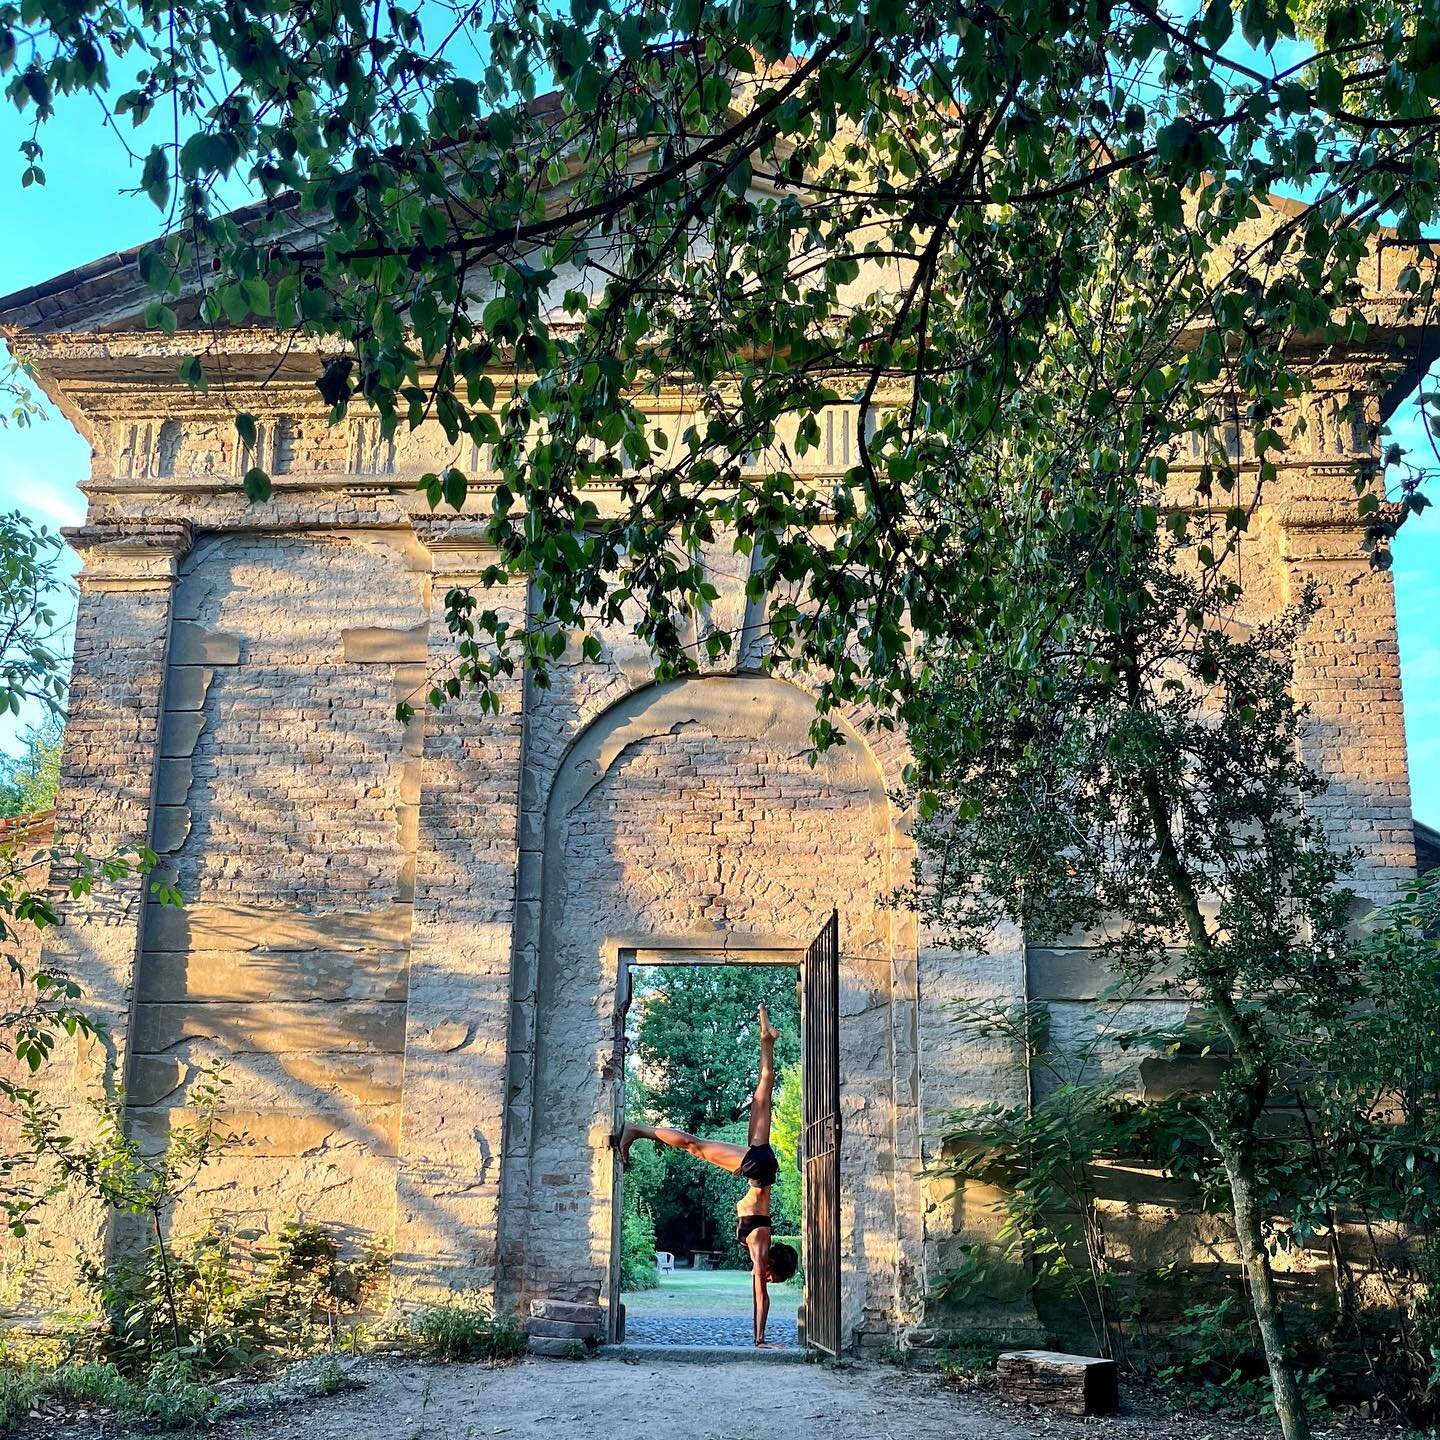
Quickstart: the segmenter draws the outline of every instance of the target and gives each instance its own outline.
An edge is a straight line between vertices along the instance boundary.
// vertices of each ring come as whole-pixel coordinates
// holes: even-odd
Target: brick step
[[[582,1340],[534,1336],[530,1340],[528,1349],[531,1354],[547,1358],[574,1359],[584,1359],[592,1353],[592,1349]]]

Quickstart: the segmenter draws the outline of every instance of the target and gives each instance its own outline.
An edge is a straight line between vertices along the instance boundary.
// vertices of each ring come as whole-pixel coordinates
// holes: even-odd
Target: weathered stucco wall
[[[131,1022],[130,1121],[133,1131],[158,1148],[204,1066],[222,1062],[228,1082],[226,1121],[245,1141],[207,1167],[176,1216],[182,1228],[217,1207],[247,1225],[286,1215],[388,1234],[393,1224],[423,721],[396,723],[395,701],[419,684],[424,668],[410,659],[411,634],[427,620],[429,577],[410,536],[338,531],[319,535],[217,535],[200,541],[185,561],[175,592],[154,811],[154,845],[186,899],[184,910],[148,905]]]
[[[846,1328],[864,1342],[938,1322],[1033,1339],[1039,1322],[1017,1271],[959,1310],[926,1312],[926,1291],[996,1233],[995,1192],[932,1178],[942,1118],[956,1105],[1025,1101],[1025,1081],[1008,1046],[956,1035],[957,1001],[1030,999],[1049,1004],[1061,1044],[1078,1049],[1105,1019],[1097,1003],[1104,983],[1085,944],[1037,946],[1000,931],[981,954],[956,954],[885,900],[912,863],[911,840],[891,797],[904,765],[904,738],[867,732],[852,715],[848,743],[808,763],[809,695],[789,683],[758,677],[765,605],[747,593],[749,563],[721,537],[704,557],[719,592],[693,640],[713,621],[747,637],[734,662],[672,686],[651,686],[649,660],[622,624],[599,631],[600,660],[578,663],[578,638],[545,689],[516,677],[499,687],[497,714],[468,699],[400,725],[393,708],[443,675],[454,651],[442,600],[448,587],[476,583],[489,560],[475,518],[489,503],[477,482],[466,515],[431,517],[412,485],[420,471],[456,458],[483,478],[485,456],[459,453],[432,426],[390,444],[363,416],[328,428],[308,386],[288,377],[227,399],[261,417],[257,455],[242,453],[216,400],[159,384],[155,337],[75,341],[63,386],[96,441],[90,524],[74,537],[86,560],[59,829],[96,847],[152,842],[188,898],[184,912],[147,904],[136,880],[78,902],[49,952],[74,972],[110,1028],[104,1045],[64,1046],[49,1081],[72,1104],[109,1073],[128,1082],[131,1125],[149,1144],[161,1144],[202,1063],[224,1059],[231,1078],[227,1121],[247,1137],[189,1194],[176,1224],[195,1224],[207,1210],[272,1226],[300,1216],[394,1242],[397,1297],[464,1288],[508,1307],[536,1294],[599,1295],[609,1254],[613,1013],[621,948],[748,936],[803,947],[834,905],[841,911]],[[1337,837],[1365,850],[1361,889],[1378,899],[1413,865],[1390,581],[1359,552],[1349,468],[1375,437],[1319,417],[1252,528],[1246,579],[1275,606],[1313,577],[1325,603],[1297,666],[1297,685],[1312,707],[1311,753],[1335,782],[1323,810]],[[72,1204],[56,1210],[37,1294],[65,1292],[74,1249],[98,1250],[107,1232],[98,1210]],[[820,472],[850,463],[847,417],[836,411],[808,463]],[[277,490],[266,506],[247,505],[237,483],[251,459],[271,465]],[[1155,1194],[1138,1174],[1116,1185],[1116,1213],[1143,1217]],[[519,581],[486,600],[518,620],[530,601]],[[1135,1083],[1163,1083],[1116,1055]],[[1340,375],[1335,394],[1347,396],[1365,379]]]

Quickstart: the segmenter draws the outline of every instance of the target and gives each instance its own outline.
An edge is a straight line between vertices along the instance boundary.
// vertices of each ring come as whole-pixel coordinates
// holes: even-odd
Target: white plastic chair
[[[657,1270],[662,1274],[672,1274],[675,1269],[675,1258],[671,1252],[656,1252],[656,1260]]]

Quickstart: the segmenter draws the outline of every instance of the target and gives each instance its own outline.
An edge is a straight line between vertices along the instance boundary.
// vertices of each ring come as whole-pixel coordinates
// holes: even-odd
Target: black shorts
[[[738,1170],[739,1175],[747,1179],[757,1186],[766,1187],[773,1186],[779,1174],[779,1162],[775,1152],[769,1144],[749,1147]]]
[[[772,1221],[770,1215],[748,1215],[738,1217],[736,1237],[737,1242],[744,1247],[750,1234],[759,1229],[772,1230]]]

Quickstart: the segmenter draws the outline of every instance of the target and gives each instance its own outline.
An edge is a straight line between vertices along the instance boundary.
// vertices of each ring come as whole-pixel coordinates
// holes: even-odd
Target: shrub
[[[528,1337],[513,1320],[496,1316],[482,1303],[459,1300],[419,1311],[410,1321],[410,1330],[422,1349],[436,1359],[446,1361],[473,1359],[511,1360],[526,1352]]]
[[[38,1398],[44,1394],[44,1376],[39,1366],[33,1364],[19,1365],[0,1364],[0,1435],[8,1435],[19,1429],[22,1423],[27,1420]]]
[[[622,1255],[621,1278],[622,1288],[627,1291],[641,1291],[656,1288],[660,1282],[656,1262],[656,1237],[653,1219],[647,1209],[632,1201],[627,1192],[622,1218]]]
[[[337,1346],[343,1325],[353,1330],[384,1274],[387,1258],[377,1249],[346,1258],[335,1238],[321,1226],[290,1224],[270,1238],[212,1223],[199,1233],[170,1243],[163,1257],[157,1246],[86,1273],[107,1320],[99,1341],[99,1355],[130,1375],[142,1374],[169,1356],[185,1362],[201,1373],[246,1367],[265,1357],[291,1357]]]
[[[780,1162],[780,1171],[772,1197],[772,1214],[777,1224],[786,1228],[799,1225],[803,1214],[803,1177],[798,1158],[803,1124],[803,1070],[798,1061],[782,1070],[774,1107],[771,1140]]]
[[[131,1379],[109,1362],[66,1362],[49,1369],[35,1364],[0,1367],[0,1435],[18,1433],[39,1401],[46,1399],[97,1408],[126,1421],[145,1420],[162,1429],[187,1429],[214,1415],[219,1403],[216,1390],[198,1381],[189,1363],[171,1357],[153,1366],[142,1380]]]
[[[218,1397],[215,1391],[197,1380],[194,1368],[187,1362],[171,1356],[153,1366],[143,1385],[137,1388],[138,1414],[166,1429],[190,1428],[211,1415],[217,1407]]]

